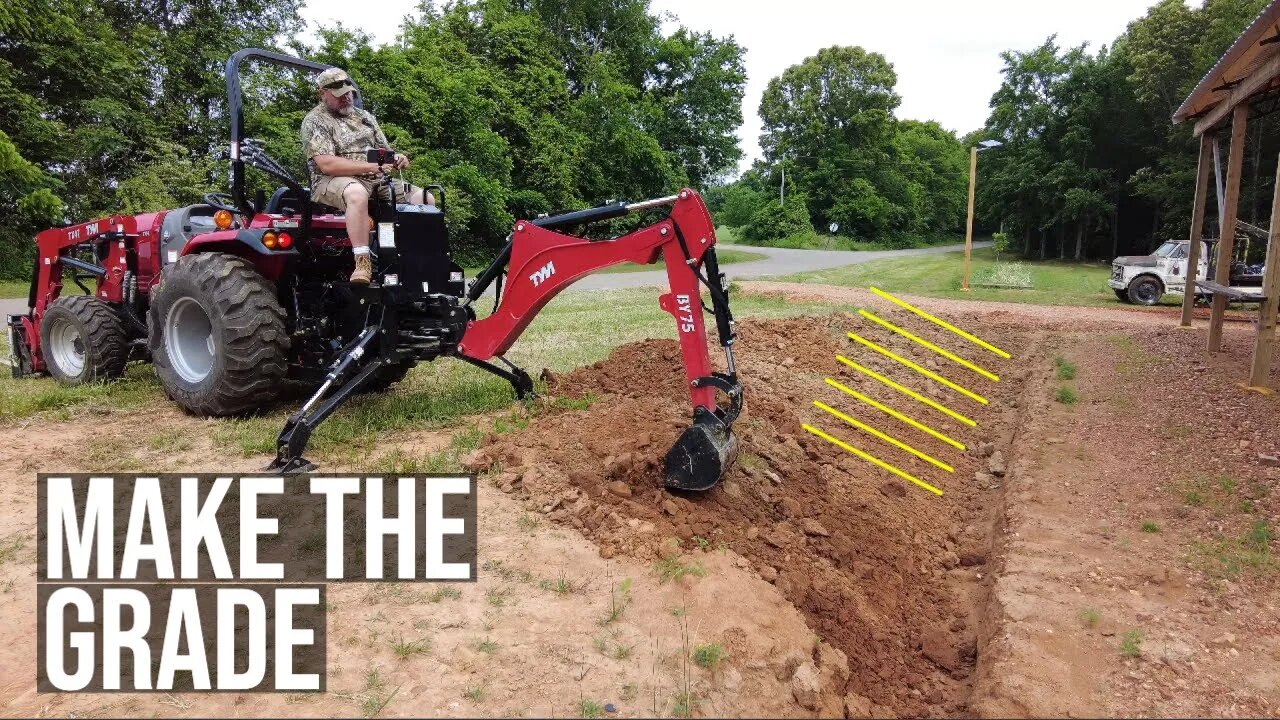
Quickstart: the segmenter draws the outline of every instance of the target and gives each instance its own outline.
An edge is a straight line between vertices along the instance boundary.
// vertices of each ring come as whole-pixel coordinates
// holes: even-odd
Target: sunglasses
[[[336,90],[348,86],[353,86],[353,83],[349,80],[340,80],[324,85],[325,88],[331,90]]]

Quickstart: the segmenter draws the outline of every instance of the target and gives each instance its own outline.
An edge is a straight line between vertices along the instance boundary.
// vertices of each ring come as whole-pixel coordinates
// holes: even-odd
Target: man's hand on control
[[[395,156],[395,167],[399,169],[404,169],[409,167],[410,161],[407,156],[397,153]]]

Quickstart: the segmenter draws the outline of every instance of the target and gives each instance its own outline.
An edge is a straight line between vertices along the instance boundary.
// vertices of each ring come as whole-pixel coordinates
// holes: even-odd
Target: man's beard
[[[341,105],[336,108],[330,108],[333,113],[338,116],[347,117],[351,116],[353,112],[353,105],[349,104]]]

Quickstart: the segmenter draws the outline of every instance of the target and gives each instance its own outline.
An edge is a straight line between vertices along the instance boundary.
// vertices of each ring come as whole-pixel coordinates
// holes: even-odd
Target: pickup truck
[[[1144,305],[1156,305],[1165,294],[1184,294],[1188,273],[1190,242],[1186,240],[1170,240],[1161,244],[1152,254],[1144,256],[1122,256],[1114,259],[1108,284],[1122,302]],[[1229,283],[1233,287],[1261,287],[1262,269],[1236,262],[1232,264]],[[1213,274],[1212,256],[1217,240],[1208,240],[1201,243],[1201,252],[1194,280],[1205,280]],[[1197,295],[1206,295],[1197,290]]]

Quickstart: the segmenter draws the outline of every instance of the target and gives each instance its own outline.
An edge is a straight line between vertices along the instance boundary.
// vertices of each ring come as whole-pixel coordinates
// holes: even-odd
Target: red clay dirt
[[[661,487],[661,458],[688,422],[678,347],[674,341],[653,340],[625,345],[604,361],[551,380],[555,394],[599,398],[588,410],[540,419],[536,430],[489,438],[471,463],[474,468],[500,468],[496,484],[595,540],[606,557],[623,554],[650,561],[674,553],[673,537],[685,546],[726,546],[742,556],[804,614],[818,638],[848,655],[851,675],[843,692],[874,715],[953,715],[967,712],[986,591],[982,572],[991,552],[999,483],[976,484],[974,471],[987,469],[992,442],[1002,443],[1017,423],[1022,363],[1036,359],[1036,338],[998,322],[985,326],[1019,362],[957,349],[1005,377],[995,384],[957,366],[928,365],[988,398],[987,407],[931,383],[913,372],[855,346],[844,334],[851,329],[904,355],[920,358],[918,347],[843,312],[829,317],[743,323],[736,358],[745,387],[746,411],[734,429],[742,442],[739,460],[716,489],[701,495],[673,496]],[[835,359],[842,353],[979,421],[969,428],[850,370]],[[828,376],[916,417],[969,446],[964,453],[857,402],[823,382]],[[812,405],[818,399],[897,437],[956,468],[952,475],[857,431]],[[803,430],[802,423],[812,424],[944,489],[939,498]],[[914,325],[912,330],[954,348],[956,341]],[[724,598],[726,612],[733,613],[733,598]]]

